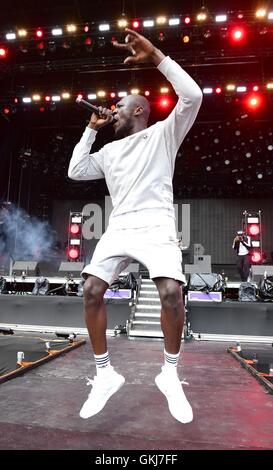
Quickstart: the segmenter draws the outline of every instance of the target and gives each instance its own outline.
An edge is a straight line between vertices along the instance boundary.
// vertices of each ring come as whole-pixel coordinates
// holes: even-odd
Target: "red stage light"
[[[170,105],[170,99],[168,97],[164,97],[160,99],[159,104],[160,108],[165,109],[167,109]]]
[[[36,35],[38,38],[42,38],[43,36],[43,31],[41,29],[37,29],[39,30],[36,30]]]
[[[134,29],[138,29],[140,26],[140,22],[138,20],[134,20],[132,24],[132,25]]]
[[[72,260],[75,260],[79,258],[79,253],[80,255],[79,249],[76,247],[69,247],[67,253],[68,258]]]
[[[221,87],[217,87],[215,90],[215,91],[217,94],[221,94],[222,90]]]
[[[2,47],[0,49],[0,58],[5,58],[7,55],[7,49],[6,49]]]
[[[187,18],[186,16],[184,20],[185,24],[189,24],[191,21],[190,17],[187,16]]]
[[[262,260],[262,256],[261,252],[257,251],[253,251],[251,254],[250,259],[251,257],[251,262],[254,263],[260,263]]]
[[[258,224],[252,224],[248,226],[248,231],[249,235],[256,236],[260,234],[260,228]]]
[[[149,90],[145,90],[144,94],[147,98],[150,94],[150,91]]]
[[[71,224],[70,228],[69,230],[71,234],[75,235],[79,235],[80,233],[80,225],[78,224]]]
[[[8,113],[9,115],[11,111],[10,108],[6,107],[3,109],[3,113],[7,115]]]
[[[259,86],[258,85],[254,85],[253,87],[253,91],[255,92],[259,91]]]
[[[256,110],[260,108],[262,104],[262,98],[260,94],[251,94],[247,99],[247,100],[246,104],[249,109]]]
[[[110,95],[111,98],[115,98],[116,97],[116,93],[115,92],[111,92]]]
[[[48,102],[51,100],[51,97],[47,95],[46,97],[45,95],[45,101]]]
[[[243,40],[245,39],[245,31],[244,29],[240,27],[235,27],[237,28],[233,28],[233,30],[231,32],[231,37],[234,43],[239,43]]]

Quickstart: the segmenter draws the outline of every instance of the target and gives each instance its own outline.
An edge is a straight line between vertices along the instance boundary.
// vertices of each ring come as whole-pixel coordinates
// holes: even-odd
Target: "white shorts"
[[[150,226],[139,228],[130,228],[120,229],[109,226],[107,230],[102,236],[96,247],[90,264],[86,265],[82,272],[83,278],[87,274],[93,275],[103,280],[110,285],[116,279],[121,272],[125,270],[132,260],[135,260],[146,266],[150,274],[150,278],[164,277],[171,278],[186,284],[186,279],[182,272],[182,256],[181,251],[177,245],[176,233],[174,220],[170,219],[169,225],[162,225]]]

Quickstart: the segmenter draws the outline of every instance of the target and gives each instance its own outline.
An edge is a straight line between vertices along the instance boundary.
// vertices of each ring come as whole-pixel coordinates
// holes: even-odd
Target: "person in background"
[[[234,238],[232,247],[237,253],[237,269],[240,275],[241,281],[246,282],[248,279],[250,272],[249,251],[251,247],[251,239],[243,230],[239,230],[236,234],[235,238]]]

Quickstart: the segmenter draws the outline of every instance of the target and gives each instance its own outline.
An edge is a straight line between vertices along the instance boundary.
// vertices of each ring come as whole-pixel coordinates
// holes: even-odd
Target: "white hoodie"
[[[131,226],[153,225],[166,215],[174,219],[173,196],[172,182],[177,152],[188,131],[194,122],[202,101],[202,92],[193,79],[174,61],[169,57],[165,57],[158,66],[159,71],[164,75],[172,85],[178,97],[177,104],[167,118],[143,130],[119,140],[107,144],[97,152],[90,154],[90,150],[96,136],[96,131],[87,127],[84,132],[81,139],[74,149],[68,171],[69,178],[76,180],[91,180],[105,178],[112,201],[113,207],[109,223],[121,224],[120,216],[126,214],[126,227],[131,218]]]

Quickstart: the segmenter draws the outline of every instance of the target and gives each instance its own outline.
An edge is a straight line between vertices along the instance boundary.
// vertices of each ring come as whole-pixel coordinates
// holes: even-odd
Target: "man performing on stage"
[[[156,386],[166,396],[170,412],[174,418],[183,423],[187,423],[193,420],[192,409],[185,396],[177,371],[184,318],[184,311],[181,286],[185,281],[181,265],[181,251],[177,245],[172,182],[177,151],[195,119],[202,101],[202,94],[200,89],[190,76],[175,62],[160,51],[146,38],[134,31],[126,28],[125,44],[114,43],[115,47],[133,54],[125,59],[124,63],[133,63],[148,62],[153,63],[172,85],[178,97],[177,105],[166,119],[147,128],[150,109],[149,103],[145,97],[137,95],[129,95],[119,101],[114,112],[100,107],[100,115],[92,114],[90,121],[74,151],[69,166],[68,175],[73,180],[89,180],[105,178],[113,204],[108,228],[97,245],[90,264],[85,267],[82,274],[86,280],[84,286],[84,303],[86,323],[93,349],[97,374],[92,382],[92,389],[79,414],[83,418],[88,418],[100,412],[113,394],[118,391],[125,381],[124,377],[116,372],[110,363],[106,338],[107,318],[103,297],[107,288],[118,275],[134,259],[147,266],[150,275],[157,287],[161,302],[161,324],[164,336],[164,364],[155,379]],[[114,127],[116,140],[104,146],[100,151],[90,154],[90,150],[95,139],[98,130],[112,121],[114,116],[115,120]]]

